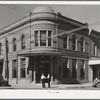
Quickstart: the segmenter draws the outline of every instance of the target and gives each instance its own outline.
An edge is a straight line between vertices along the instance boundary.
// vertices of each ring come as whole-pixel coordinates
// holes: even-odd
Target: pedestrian
[[[45,88],[45,82],[46,76],[45,78],[44,73],[42,73],[41,77],[42,83],[42,87]]]
[[[47,79],[48,86],[50,89],[50,74],[48,74]]]
[[[100,84],[100,80],[97,78],[95,78],[92,86],[95,87],[97,87],[98,84]]]

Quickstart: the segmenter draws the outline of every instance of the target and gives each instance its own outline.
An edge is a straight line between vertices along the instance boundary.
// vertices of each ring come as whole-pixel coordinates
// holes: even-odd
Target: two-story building
[[[86,23],[82,23],[64,16],[60,13],[55,13],[53,9],[49,7],[38,7],[33,10],[32,15],[31,13],[22,19],[2,29],[2,31],[0,34],[0,75],[1,73],[6,80],[7,76],[7,68],[5,42],[5,41],[7,37],[8,45],[8,55],[9,79],[10,83],[14,82],[15,83],[19,83],[23,81],[31,83],[33,82],[34,83],[41,82],[41,81],[40,77],[43,72],[46,76],[49,72],[51,75],[51,82],[54,83],[77,83],[90,82],[93,80],[91,74],[92,74],[91,69],[91,67],[93,71],[96,68],[94,67],[89,66],[90,53],[91,41],[92,43],[89,33],[88,25]],[[80,27],[85,27],[81,30]],[[94,34],[97,32],[90,32]],[[79,29],[78,28],[80,29],[75,31],[75,29]],[[95,53],[97,54],[96,50]]]

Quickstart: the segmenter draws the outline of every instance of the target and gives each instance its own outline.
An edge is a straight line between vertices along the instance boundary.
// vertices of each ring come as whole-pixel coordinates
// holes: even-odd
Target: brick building
[[[6,80],[7,76],[6,55],[5,44],[5,40],[7,37],[8,43],[8,56],[9,64],[8,62],[9,72],[9,79],[10,83],[14,82],[15,83],[19,83],[23,81],[31,83],[33,83],[41,82],[40,76],[43,71],[46,76],[49,72],[51,75],[51,82],[54,83],[75,83],[92,82],[94,77],[98,77],[93,74],[96,73],[95,68],[96,68],[100,69],[96,63],[91,64],[91,60],[98,60],[99,58],[99,52],[97,54],[97,48],[98,50],[99,51],[99,44],[98,39],[93,39],[96,38],[95,34],[99,37],[99,32],[92,30],[91,34],[89,34],[89,32],[88,25],[66,17],[59,13],[56,14],[52,8],[48,7],[38,7],[33,10],[32,14],[28,15],[22,19],[12,24],[7,27],[3,28],[1,33],[0,34],[0,72]],[[70,33],[70,31],[71,30],[81,27],[81,26],[85,26],[86,28],[76,31]],[[96,55],[92,56],[91,57],[92,53],[96,53]],[[69,31],[68,35],[66,32],[68,32]],[[95,49],[93,49],[94,47],[95,45]],[[60,34],[64,33],[63,35]],[[60,35],[58,36],[55,35]],[[97,67],[94,66],[96,65]]]

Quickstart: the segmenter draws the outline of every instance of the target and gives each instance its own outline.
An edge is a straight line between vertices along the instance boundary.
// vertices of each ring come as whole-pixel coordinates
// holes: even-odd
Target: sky
[[[59,4],[53,5],[44,5],[28,4],[13,4],[7,5],[3,4],[2,6],[0,3],[0,29],[1,29],[6,26],[7,26],[12,23],[22,18],[27,15],[30,11],[30,10],[32,11],[35,7],[42,6],[47,6],[52,7],[52,10],[53,8],[55,12],[58,12],[63,13],[61,14],[72,19],[79,21],[83,23],[88,22],[86,23],[90,24],[100,21],[100,5],[66,5],[68,4],[62,5],[57,5]],[[100,31],[100,23],[97,25],[93,25],[95,26],[89,27],[95,30]]]

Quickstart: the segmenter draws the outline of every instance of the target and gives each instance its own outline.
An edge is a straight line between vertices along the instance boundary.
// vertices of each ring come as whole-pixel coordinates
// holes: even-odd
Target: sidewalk
[[[9,89],[65,89],[63,90],[67,89],[65,90],[70,89],[71,89],[75,88],[73,89],[77,88],[75,89],[80,88],[85,88],[90,87],[93,85],[91,83],[77,84],[51,84],[51,87],[49,88],[47,88],[48,86],[47,82],[45,85],[46,85],[46,88],[42,88],[42,84],[40,83],[35,84],[33,83],[24,83],[22,84],[12,84],[11,87],[0,87],[0,89],[6,89],[4,88]]]

